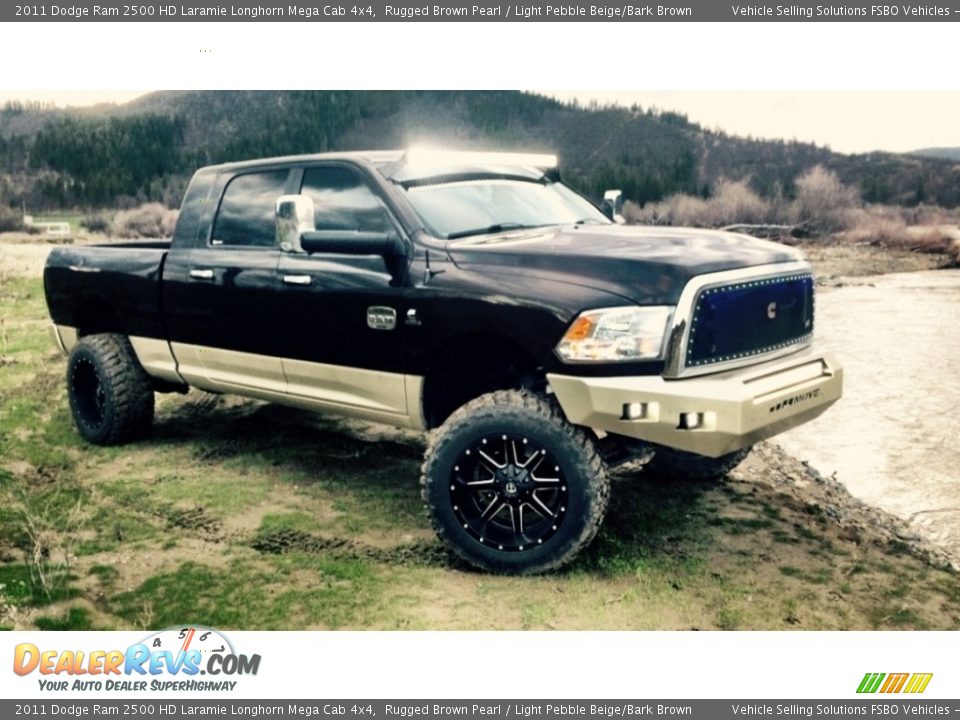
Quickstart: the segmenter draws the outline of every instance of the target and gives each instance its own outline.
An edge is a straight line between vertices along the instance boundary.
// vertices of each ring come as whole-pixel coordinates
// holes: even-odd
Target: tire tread
[[[101,381],[110,384],[110,395],[113,406],[105,432],[95,435],[84,432],[74,410],[75,422],[86,439],[100,445],[116,445],[125,443],[144,435],[151,425],[154,412],[154,394],[151,379],[141,365],[129,341],[125,336],[116,334],[94,334],[83,337],[73,351],[84,348],[95,357]],[[67,369],[69,386],[73,365],[70,361]]]

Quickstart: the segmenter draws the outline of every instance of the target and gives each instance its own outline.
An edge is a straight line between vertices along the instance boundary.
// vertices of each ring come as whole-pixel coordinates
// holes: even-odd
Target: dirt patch
[[[361,559],[401,566],[413,564],[430,567],[459,566],[454,557],[439,541],[427,542],[412,542],[390,548],[375,547],[363,542],[342,538],[318,536],[295,530],[281,530],[254,539],[250,544],[258,552],[272,554],[292,552],[322,553],[336,557],[352,559]]]
[[[183,529],[198,532],[208,540],[215,541],[223,537],[222,524],[216,519],[209,516],[203,507],[197,507],[186,509],[175,509],[168,512],[166,517],[169,527]]]
[[[906,250],[883,248],[867,244],[829,244],[806,242],[798,245],[812,265],[819,285],[840,285],[850,283],[848,279],[888,273],[921,271],[938,269],[951,266],[953,261],[950,256],[943,254],[919,253]]]
[[[732,479],[765,485],[776,490],[781,506],[809,519],[808,524],[826,532],[838,541],[900,554],[907,553],[936,567],[947,568],[960,568],[960,559],[940,546],[922,539],[910,526],[907,520],[881,510],[853,496],[845,486],[832,477],[825,477],[807,463],[798,460],[785,452],[775,443],[762,443],[732,475]]]

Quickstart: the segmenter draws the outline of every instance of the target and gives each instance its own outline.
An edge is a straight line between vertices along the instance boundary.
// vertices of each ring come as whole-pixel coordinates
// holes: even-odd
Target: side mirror
[[[277,199],[275,215],[277,245],[283,252],[298,253],[304,252],[301,242],[301,238],[304,233],[315,231],[315,210],[312,198],[304,195],[284,195]]]
[[[374,232],[339,230],[313,230],[301,234],[300,243],[303,250],[308,253],[320,253],[354,255],[380,255],[386,260],[406,256],[406,247],[396,232]]]
[[[624,201],[622,190],[607,190],[604,194],[602,206],[603,213],[611,220],[620,224],[626,223],[622,213]]]
[[[342,230],[315,230],[315,207],[312,199],[304,195],[285,195],[278,198],[276,205],[276,238],[278,247],[285,253],[319,253],[353,255],[380,255],[386,260],[406,256],[406,247],[396,232],[373,232]]]

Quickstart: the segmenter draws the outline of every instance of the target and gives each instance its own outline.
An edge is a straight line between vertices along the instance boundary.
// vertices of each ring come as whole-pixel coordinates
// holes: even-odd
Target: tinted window
[[[352,230],[382,232],[391,230],[391,224],[385,208],[379,199],[369,188],[357,172],[347,167],[311,167],[305,170],[301,193],[312,198],[315,205],[315,222],[317,230]]]
[[[228,184],[222,200],[213,231],[213,243],[236,246],[257,246],[268,247],[276,244],[275,222],[275,210],[276,200],[283,195],[288,174],[287,169],[247,174],[236,177]]]

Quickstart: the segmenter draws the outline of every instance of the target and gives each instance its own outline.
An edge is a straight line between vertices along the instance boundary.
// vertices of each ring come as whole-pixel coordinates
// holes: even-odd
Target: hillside
[[[794,178],[817,163],[835,171],[844,183],[859,187],[865,201],[909,205],[920,203],[960,206],[960,175],[949,160],[890,154],[844,155],[811,144],[741,138],[707,130],[672,112],[565,104],[542,96],[511,91],[193,91],[154,93],[126,104],[73,110],[21,106],[0,110],[0,204],[33,208],[120,205],[157,199],[176,206],[190,173],[202,164],[271,155],[344,149],[403,147],[418,142],[447,146],[558,152],[565,180],[595,198],[607,188],[618,187],[640,204],[679,192],[708,195],[720,178],[745,179],[762,195],[791,197]]]
[[[954,162],[960,162],[960,147],[947,147],[945,148],[926,148],[913,151],[910,154],[914,156],[925,158],[932,158],[948,160]]]

